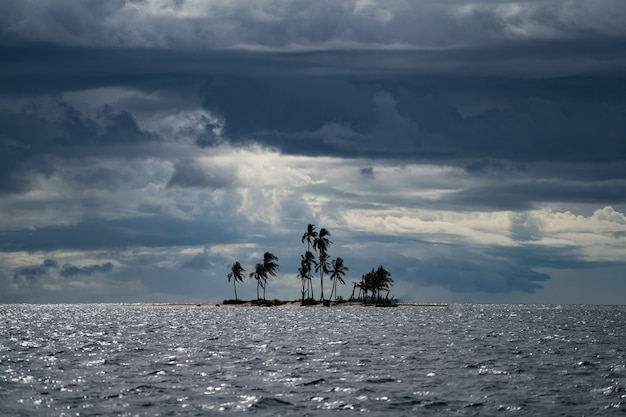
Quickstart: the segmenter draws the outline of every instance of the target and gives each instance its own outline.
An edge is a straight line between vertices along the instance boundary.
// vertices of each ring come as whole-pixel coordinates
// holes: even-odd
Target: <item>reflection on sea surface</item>
[[[0,342],[0,415],[191,415],[206,412],[243,412],[261,415],[322,414],[328,410],[375,415],[488,415],[497,412],[513,412],[517,415],[539,415],[549,409],[551,415],[608,415],[626,410],[626,319],[626,306],[531,306],[453,305],[446,309],[408,308],[385,309],[367,308],[113,308],[109,306],[52,306],[0,307],[3,326]]]

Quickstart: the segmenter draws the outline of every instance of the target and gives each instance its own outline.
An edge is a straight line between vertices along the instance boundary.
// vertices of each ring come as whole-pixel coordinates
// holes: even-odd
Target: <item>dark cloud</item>
[[[257,140],[291,153],[343,154],[413,158],[424,160],[435,158],[452,163],[463,158],[510,160],[519,162],[549,160],[578,162],[589,161],[625,161],[626,145],[622,139],[626,126],[623,110],[626,106],[626,79],[619,77],[578,77],[538,80],[495,79],[491,78],[395,77],[375,80],[360,77],[323,77],[301,82],[297,76],[287,81],[280,78],[222,78],[207,88],[205,105],[223,115],[226,120],[226,135],[233,139]],[[475,162],[467,166],[470,170],[480,168]]]
[[[367,241],[374,241],[375,250],[363,254],[353,253],[347,258],[349,266],[354,273],[362,269],[365,273],[368,266],[374,267],[381,263],[389,270],[396,281],[405,281],[425,287],[440,286],[454,293],[462,293],[481,292],[495,294],[503,294],[517,292],[532,294],[541,289],[544,282],[550,280],[550,275],[535,271],[532,266],[544,265],[550,261],[553,253],[551,248],[543,248],[543,251],[522,250],[519,256],[517,250],[500,250],[496,248],[488,248],[466,242],[462,244],[452,243],[445,244],[408,237],[391,236],[387,239],[380,239],[380,235],[368,238],[362,237]],[[565,253],[555,250],[555,256],[565,258]],[[569,257],[574,254],[570,250]]]
[[[46,251],[58,249],[97,250],[98,249],[121,249],[135,246],[152,247],[183,246],[195,246],[213,243],[230,241],[235,242],[240,238],[231,234],[234,230],[245,225],[234,226],[229,223],[222,223],[224,212],[221,217],[213,219],[186,220],[164,215],[155,215],[138,218],[132,218],[106,221],[99,219],[84,222],[71,226],[45,227],[32,230],[10,230],[3,233],[2,249],[6,251]]]
[[[533,293],[542,287],[541,283],[550,279],[549,275],[533,271],[529,266],[519,264],[509,259],[491,259],[476,252],[472,257],[462,255],[458,257],[448,256],[423,260],[416,267],[419,272],[416,282],[426,286],[437,285],[448,289],[456,293],[478,292],[493,293],[506,293],[518,291],[528,293]]]
[[[43,261],[43,266],[48,269],[51,268],[58,268],[59,266],[58,262],[55,260],[51,259],[47,259]]]
[[[67,278],[82,276],[89,276],[96,273],[105,272],[107,273],[113,271],[113,264],[108,262],[101,265],[96,264],[80,267],[66,262],[61,268],[56,260],[46,259],[42,264],[25,266],[16,269],[13,276],[13,282],[18,285],[30,287],[39,284],[42,279],[54,279],[57,273],[60,277]]]
[[[57,269],[59,265],[55,260],[46,259],[42,264],[24,266],[16,269],[13,275],[13,282],[18,285],[29,287],[34,286],[41,277],[47,276],[51,269]]]
[[[116,189],[132,181],[132,172],[94,165],[100,161],[92,161],[92,163],[86,166],[82,166],[79,164],[75,164],[72,171],[66,174],[66,180],[75,184],[80,187],[87,187],[101,189]]]
[[[194,161],[189,160],[180,162],[175,165],[175,170],[167,185],[169,187],[177,186],[184,187],[205,187],[215,189],[224,188],[231,185],[237,172],[235,167],[224,167],[216,166],[204,167],[198,166]]]
[[[496,209],[511,210],[526,210],[536,208],[539,204],[549,202],[561,202],[599,204],[622,204],[626,202],[626,184],[622,181],[611,182],[606,184],[573,182],[565,178],[557,180],[539,180],[535,178],[527,178],[516,183],[491,183],[475,187],[469,187],[460,191],[450,193],[437,202],[451,208],[466,208],[490,210]]]
[[[89,276],[99,272],[111,272],[113,269],[113,264],[109,262],[101,265],[96,265],[98,264],[83,267],[79,267],[71,264],[64,264],[61,269],[60,274],[61,276],[66,278],[78,276]]]
[[[107,107],[101,108],[96,119],[78,109],[66,100],[58,96],[41,99],[36,99],[21,108],[9,111],[0,109],[0,192],[11,193],[22,192],[31,188],[37,175],[49,176],[56,172],[61,161],[90,157],[131,157],[151,153],[150,148],[147,144],[159,140],[155,135],[141,130],[133,116],[125,111],[116,112]],[[96,180],[102,182],[104,177]]]
[[[190,259],[185,260],[181,265],[182,268],[197,270],[206,270],[209,268],[214,266],[209,257],[207,247],[205,247],[202,253],[199,253],[195,255]]]

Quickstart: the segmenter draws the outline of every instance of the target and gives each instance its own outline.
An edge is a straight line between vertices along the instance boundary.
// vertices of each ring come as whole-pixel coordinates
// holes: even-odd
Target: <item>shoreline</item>
[[[161,307],[184,308],[242,308],[240,307],[262,308],[325,308],[324,304],[308,305],[302,306],[299,300],[296,302],[288,302],[284,304],[275,306],[261,306],[255,305],[250,302],[246,302],[239,304],[207,303],[167,303],[123,304],[119,307],[148,307],[157,308]],[[404,308],[408,307],[421,308],[448,308],[448,304],[430,303],[398,303],[392,306],[378,306],[375,304],[364,304],[361,302],[345,302],[343,303],[332,303],[328,308],[362,307],[366,308],[370,307],[377,308],[390,308],[397,307]]]
[[[263,306],[255,305],[250,302],[246,302],[239,304],[226,304],[213,302],[193,303],[174,302],[172,303],[98,303],[38,304],[30,304],[26,303],[20,304],[8,304],[0,305],[0,308],[27,308],[32,306],[53,305],[73,307],[112,308],[239,308],[243,307],[256,308],[325,308],[323,304],[310,305],[302,306],[299,300],[295,302],[288,302],[284,304],[275,306]],[[344,302],[342,303],[332,303],[327,308],[344,308],[348,307],[373,308],[449,308],[449,304],[439,303],[398,303],[392,306],[378,306],[375,304],[364,304],[361,302]]]

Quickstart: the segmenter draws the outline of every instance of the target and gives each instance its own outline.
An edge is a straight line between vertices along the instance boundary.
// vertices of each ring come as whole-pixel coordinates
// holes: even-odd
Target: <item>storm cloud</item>
[[[303,246],[300,237],[309,222],[333,232],[332,257],[341,256],[350,268],[349,282],[382,263],[391,272],[398,288],[410,301],[430,301],[583,302],[593,288],[593,302],[620,302],[615,277],[626,270],[626,50],[626,5],[620,0],[602,0],[590,4],[566,0],[509,2],[303,1],[263,0],[252,5],[241,0],[76,2],[67,0],[8,1],[0,9],[0,301],[162,300],[228,297],[227,271],[236,259],[249,270],[268,249],[281,258],[281,275],[270,288],[286,299],[298,294],[296,273]],[[560,293],[572,269],[587,277],[585,289]]]

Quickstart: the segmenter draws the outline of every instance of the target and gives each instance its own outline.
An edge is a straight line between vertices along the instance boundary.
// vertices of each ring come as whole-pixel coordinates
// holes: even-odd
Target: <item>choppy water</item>
[[[0,416],[138,415],[143,416],[241,414],[268,416],[292,415],[305,416],[327,414],[330,409],[348,416],[367,411],[371,416],[458,415],[626,415],[626,306],[540,306],[454,305],[447,309],[397,308],[123,308],[107,306],[30,306],[23,308],[0,306]]]

